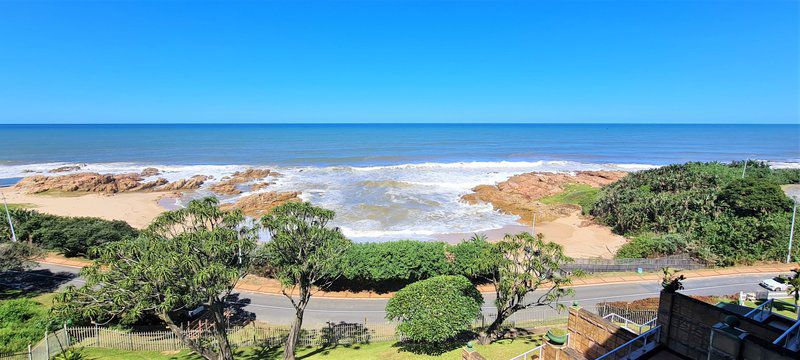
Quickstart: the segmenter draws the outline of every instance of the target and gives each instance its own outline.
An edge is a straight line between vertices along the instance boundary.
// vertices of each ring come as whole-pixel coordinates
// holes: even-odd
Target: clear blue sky
[[[0,123],[317,122],[472,122],[799,123],[799,6],[797,1],[576,1],[464,1],[413,2],[409,1],[288,1],[225,3],[192,2],[0,2]]]

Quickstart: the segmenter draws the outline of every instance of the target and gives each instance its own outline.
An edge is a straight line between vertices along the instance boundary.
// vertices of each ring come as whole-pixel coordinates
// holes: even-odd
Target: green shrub
[[[88,256],[90,248],[109,242],[122,240],[128,238],[133,238],[138,235],[138,231],[123,221],[116,220],[112,221],[88,217],[64,217],[40,213],[35,211],[18,209],[11,212],[18,238],[24,240],[29,240],[45,249],[60,251],[67,256]],[[10,232],[5,223],[0,226],[0,233],[7,237]]]
[[[441,242],[430,242],[406,240],[378,243],[365,243],[353,244],[346,252],[340,264],[342,279],[354,284],[379,286],[388,284],[403,285],[441,275],[463,275],[473,279],[478,279],[493,270],[492,260],[496,254],[493,245],[481,238],[464,241],[454,246]]]
[[[388,301],[386,309],[387,319],[400,321],[397,330],[399,334],[404,336],[415,342],[432,343],[443,342],[456,336],[467,329],[479,314],[483,300],[482,296],[469,280],[462,276],[437,276],[432,278],[413,283],[399,291]]]
[[[681,234],[662,234],[647,233],[636,236],[617,250],[616,258],[638,258],[659,257],[673,255],[680,253],[688,248],[688,242],[685,236]]]
[[[688,253],[700,258],[723,265],[785,258],[788,239],[790,201],[778,186],[789,181],[800,180],[800,170],[772,170],[765,163],[750,161],[747,165],[746,177],[742,179],[743,162],[723,163],[687,163],[638,172],[604,188],[594,205],[592,213],[599,221],[608,225],[616,232],[628,236],[646,233],[682,234],[683,239],[649,235],[635,238],[618,252],[617,257],[647,257],[679,253]]]
[[[13,299],[0,301],[0,353],[21,351],[27,348],[28,344],[38,342],[44,335],[44,330],[47,324],[47,309],[41,304],[31,299],[25,298]]]

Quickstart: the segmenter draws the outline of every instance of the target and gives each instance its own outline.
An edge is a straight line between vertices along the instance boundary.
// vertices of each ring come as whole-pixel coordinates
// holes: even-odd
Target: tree
[[[325,288],[339,276],[338,262],[351,243],[338,228],[330,228],[326,225],[336,214],[332,211],[317,207],[307,203],[290,202],[274,208],[270,213],[262,218],[262,223],[271,236],[271,240],[264,245],[262,254],[271,274],[281,281],[283,294],[290,300],[295,310],[295,317],[287,339],[284,351],[284,359],[294,359],[295,349],[302,326],[304,311],[312,295],[312,288]],[[295,288],[298,292],[298,298],[294,297]]]
[[[662,278],[661,285],[664,291],[668,293],[674,293],[679,290],[683,290],[684,289],[682,281],[686,279],[684,275],[677,275],[681,270],[676,270],[669,267],[663,267],[662,270]]]
[[[0,272],[3,272],[11,270],[18,270],[27,268],[32,264],[32,260],[39,256],[41,252],[38,248],[26,243],[0,240]]]
[[[562,246],[558,244],[544,241],[543,234],[532,235],[526,232],[513,235],[507,234],[502,241],[496,243],[497,248],[501,255],[498,260],[496,272],[488,279],[494,287],[496,296],[495,304],[497,313],[495,320],[486,328],[480,339],[481,343],[488,343],[498,339],[502,336],[502,326],[505,320],[518,311],[533,307],[544,306],[563,308],[557,301],[561,298],[572,294],[572,290],[563,287],[570,284],[570,278],[562,270],[563,265],[573,260],[564,255]],[[547,288],[540,296],[531,294],[541,288]]]
[[[75,314],[86,317],[97,323],[108,323],[114,320],[129,324],[147,313],[155,314],[176,334],[185,345],[207,359],[221,359],[228,360],[233,358],[226,331],[225,301],[249,265],[250,254],[256,246],[256,229],[246,225],[241,211],[220,211],[216,197],[191,201],[186,208],[163,213],[135,239],[108,243],[94,249],[97,259],[93,265],[84,269],[82,273],[86,280],[86,285],[80,288],[70,287],[57,297],[57,312],[69,316]],[[203,306],[213,315],[212,341],[192,338],[178,325],[181,318],[188,311]]]
[[[388,302],[386,308],[386,318],[390,320],[397,320],[401,322],[397,329],[398,333],[408,338],[412,341],[431,344],[443,342],[456,336],[467,329],[480,313],[483,298],[480,293],[468,279],[460,275],[443,275],[412,283],[399,291]]]
[[[800,301],[800,268],[796,268],[792,270],[793,274],[787,279],[787,284],[789,287],[787,291],[787,295],[793,296],[797,315],[800,315],[800,307],[797,306]]]

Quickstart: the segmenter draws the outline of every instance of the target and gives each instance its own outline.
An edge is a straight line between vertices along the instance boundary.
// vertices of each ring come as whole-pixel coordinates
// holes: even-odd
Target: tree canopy
[[[483,297],[469,280],[463,276],[442,275],[412,283],[396,293],[388,302],[386,307],[387,319],[400,321],[396,331],[411,340],[417,342],[434,343],[443,342],[456,336],[467,329],[480,313]]]
[[[131,322],[148,313],[155,314],[192,349],[207,359],[232,359],[225,331],[224,302],[249,265],[250,254],[256,246],[255,230],[244,223],[244,216],[238,211],[229,212],[220,210],[215,197],[191,201],[186,208],[163,213],[135,239],[108,243],[94,249],[95,263],[81,271],[87,282],[82,288],[71,287],[58,296],[58,311],[67,316],[74,314],[86,317],[97,323],[107,323],[113,320]],[[213,315],[215,341],[212,343],[189,337],[178,324],[186,312],[204,305]]]

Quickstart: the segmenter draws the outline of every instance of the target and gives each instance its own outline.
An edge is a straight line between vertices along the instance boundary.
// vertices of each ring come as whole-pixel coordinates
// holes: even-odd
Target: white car
[[[766,279],[761,282],[760,285],[772,291],[788,291],[788,285],[784,283],[784,280],[780,278],[773,278],[771,279]]]

